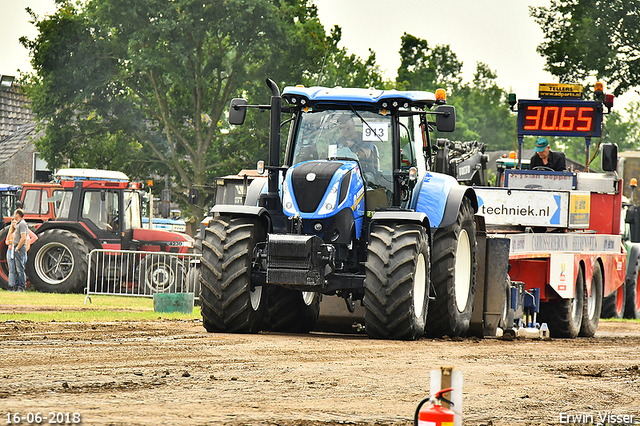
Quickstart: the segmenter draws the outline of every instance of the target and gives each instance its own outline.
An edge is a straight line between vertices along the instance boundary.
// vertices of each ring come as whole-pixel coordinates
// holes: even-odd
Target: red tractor
[[[42,188],[41,206],[48,204],[49,211],[54,210],[55,220],[42,221],[35,231],[39,238],[29,250],[25,271],[31,284],[37,291],[62,293],[81,292],[86,285],[89,268],[88,254],[95,249],[126,250],[152,252],[185,253],[193,246],[193,239],[186,234],[154,229],[143,229],[141,211],[142,200],[139,183],[130,182],[125,173],[84,169],[65,169],[56,174],[61,183],[44,199],[45,183]],[[144,283],[135,283],[146,285],[153,291],[156,277],[178,277],[182,272],[175,260],[146,262],[144,256],[139,256],[139,263],[121,262],[116,270],[102,271],[100,265],[91,265],[91,273],[108,274],[111,279],[124,275],[144,277]],[[6,283],[6,259],[0,273],[0,283]],[[0,259],[5,259],[6,247],[2,247]],[[27,191],[25,187],[22,198],[26,200]]]

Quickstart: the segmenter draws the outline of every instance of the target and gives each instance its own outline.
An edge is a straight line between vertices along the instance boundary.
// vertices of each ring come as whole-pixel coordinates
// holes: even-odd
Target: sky
[[[542,30],[529,15],[529,6],[548,6],[551,0],[452,0],[446,1],[424,0],[312,0],[317,6],[320,19],[327,32],[335,25],[342,27],[342,40],[341,45],[362,58],[367,58],[369,48],[376,52],[377,62],[385,72],[386,77],[394,79],[400,63],[399,51],[401,35],[405,32],[427,40],[430,46],[448,45],[463,63],[464,81],[471,81],[477,62],[484,62],[498,75],[497,84],[504,89],[515,92],[519,99],[537,99],[538,83],[550,83],[559,81],[544,70],[544,59],[536,52],[536,48],[543,40]],[[0,74],[18,75],[17,69],[23,72],[31,70],[28,53],[18,42],[20,36],[35,37],[37,33],[24,9],[29,7],[40,16],[53,13],[55,9],[54,0],[0,0],[0,65]],[[628,95],[616,102],[617,109],[621,110],[632,96]]]

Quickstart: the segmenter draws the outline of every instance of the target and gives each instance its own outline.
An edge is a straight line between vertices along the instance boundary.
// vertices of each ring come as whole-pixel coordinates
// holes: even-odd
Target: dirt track
[[[83,424],[97,425],[304,424],[360,423],[377,424],[411,424],[414,407],[429,391],[429,370],[448,364],[464,371],[464,424],[560,424],[560,413],[593,415],[597,423],[599,413],[628,414],[640,421],[640,324],[602,322],[595,339],[537,341],[459,340],[423,340],[415,342],[374,341],[358,335],[290,335],[270,334],[248,335],[207,334],[200,322],[167,321],[103,324],[0,322],[0,421],[5,425],[8,413],[80,412]]]

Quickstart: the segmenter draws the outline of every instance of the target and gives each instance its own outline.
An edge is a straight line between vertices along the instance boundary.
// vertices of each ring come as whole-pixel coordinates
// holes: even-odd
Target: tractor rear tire
[[[25,269],[26,274],[31,284],[37,291],[44,292],[67,293],[81,293],[87,284],[88,264],[88,250],[82,238],[72,232],[62,229],[51,229],[40,234],[38,239],[30,248]]]
[[[277,286],[269,286],[267,293],[267,305],[266,309],[269,320],[269,331],[295,333],[308,333],[314,329],[318,319],[320,308],[320,294],[315,292],[303,292],[296,290],[292,290]]]
[[[456,337],[465,335],[469,328],[475,293],[477,268],[477,255],[476,228],[473,209],[470,201],[466,197],[461,205],[456,222],[450,227],[438,229],[434,234],[432,269],[432,285],[435,290],[434,298],[429,311],[427,332],[430,336],[437,337],[445,336]]]
[[[210,332],[256,333],[262,329],[266,300],[266,293],[260,285],[252,289],[250,280],[254,250],[257,244],[266,241],[266,231],[260,219],[251,217],[236,217],[222,216],[213,219],[206,230],[202,245],[203,256],[201,260],[201,289],[200,300],[204,327]]]
[[[423,335],[426,328],[429,297],[430,265],[430,249],[427,231],[420,225],[403,223],[401,224],[382,224],[373,226],[370,234],[366,265],[364,305],[365,309],[364,321],[367,334],[372,338],[406,340],[417,340]]]
[[[624,318],[631,319],[640,319],[640,276],[639,272],[640,268],[640,257],[635,259],[634,272],[632,277],[626,280],[626,297]]]
[[[597,261],[593,270],[591,282],[591,296],[589,296],[585,286],[583,309],[583,317],[581,326],[579,336],[584,337],[593,337],[596,333],[602,309],[603,279],[602,270],[600,265]]]
[[[549,301],[541,304],[539,318],[541,323],[546,322],[549,328],[551,337],[572,338],[577,337],[581,329],[583,314],[583,307],[585,300],[584,294],[585,288],[585,282],[582,268],[579,269],[575,284],[575,293],[573,298],[569,299],[562,299]]]
[[[187,291],[185,287],[187,283],[185,270],[183,262],[177,258],[161,254],[148,254],[141,260],[135,272],[134,278],[138,282],[139,294],[150,295],[156,293],[167,293],[182,292]]]
[[[620,319],[624,318],[625,307],[626,301],[626,283],[623,283],[614,293],[603,299],[601,318],[605,319],[607,318]]]

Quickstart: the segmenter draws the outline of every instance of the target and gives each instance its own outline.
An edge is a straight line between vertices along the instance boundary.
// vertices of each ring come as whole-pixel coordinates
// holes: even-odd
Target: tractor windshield
[[[291,165],[310,160],[353,159],[358,160],[365,173],[392,172],[391,117],[369,111],[360,111],[356,112],[349,110],[322,110],[302,113],[294,141],[293,161]]]

